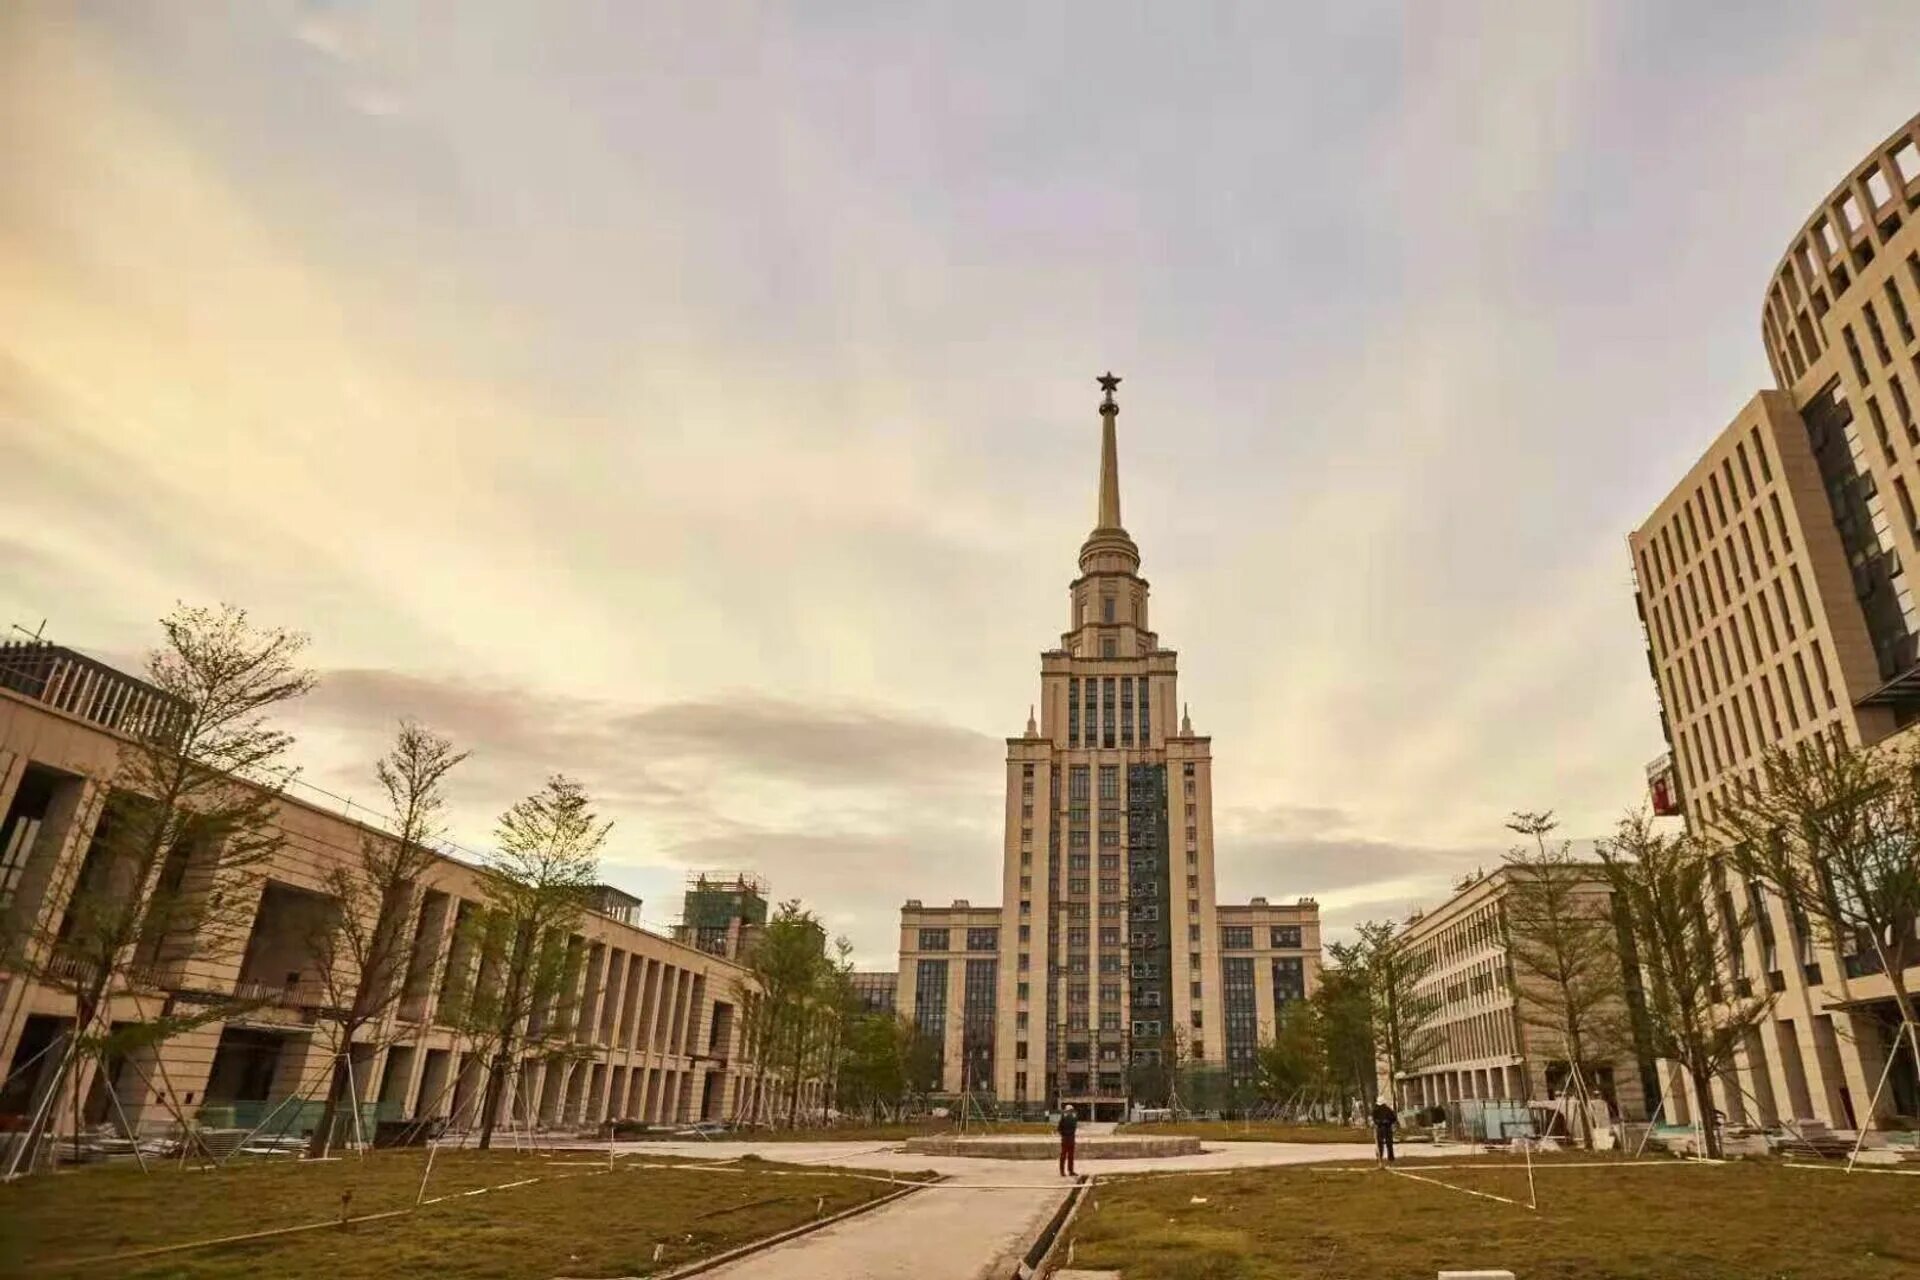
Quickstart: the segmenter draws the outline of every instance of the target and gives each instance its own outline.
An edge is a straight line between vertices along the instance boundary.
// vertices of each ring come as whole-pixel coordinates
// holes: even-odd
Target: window
[[[1291,1000],[1299,1000],[1305,998],[1304,981],[1304,961],[1298,957],[1283,957],[1272,960],[1272,983],[1276,1008]]]
[[[1085,765],[1074,765],[1069,767],[1069,800],[1084,802],[1090,798],[1090,774],[1089,767]]]
[[[1089,891],[1089,879],[1085,877],[1071,877],[1069,881],[1069,893],[1075,895],[1086,895]]]
[[[1253,948],[1253,926],[1230,926],[1221,927],[1221,944],[1224,950],[1247,950]]]
[[[1876,355],[1882,365],[1891,364],[1892,356],[1872,301],[1863,302],[1863,315],[1867,324]]]
[[[1120,945],[1120,929],[1116,927],[1104,927],[1099,930],[1099,940],[1102,947],[1116,946]]]
[[[1864,385],[1868,382],[1869,377],[1860,348],[1851,326],[1842,326],[1843,343],[1847,351],[1851,364],[1860,384]]]
[[[998,941],[998,927],[978,927],[967,929],[967,951],[997,951]]]
[[[921,928],[918,934],[918,949],[922,951],[945,951],[949,949],[949,930],[936,928]]]
[[[1104,897],[1117,897],[1120,891],[1118,878],[1101,878],[1099,893]]]
[[[1270,947],[1282,949],[1299,949],[1302,945],[1302,935],[1300,926],[1271,926],[1270,931]]]
[[[1889,307],[1903,341],[1910,346],[1915,340],[1915,332],[1894,277],[1890,275],[1884,283],[1884,290]]]
[[[1118,657],[1117,646],[1117,638],[1112,636],[1103,636],[1100,641],[1101,651],[1100,656],[1104,659],[1112,659]],[[1111,723],[1109,723],[1106,736],[1109,740],[1112,736]],[[1112,745],[1110,740],[1107,745]]]
[[[1119,797],[1118,776],[1118,767],[1113,765],[1101,765],[1099,769],[1099,796],[1102,801],[1117,801]]]
[[[1020,925],[1018,928],[1018,940],[1022,943],[1026,943],[1030,941],[1031,933],[1031,929],[1030,925]]]
[[[1099,999],[1102,1004],[1118,1004],[1121,999],[1121,989],[1119,985],[1103,983],[1099,989]]]
[[[947,962],[943,960],[923,960],[917,962],[915,996],[915,1023],[918,1030],[938,1044],[944,1041],[947,1004]]]
[[[1101,604],[1102,622],[1111,623],[1115,622],[1116,604],[1115,596],[1110,595],[1103,595]]]

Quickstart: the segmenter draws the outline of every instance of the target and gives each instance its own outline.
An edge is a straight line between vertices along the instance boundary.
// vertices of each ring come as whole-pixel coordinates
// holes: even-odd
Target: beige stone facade
[[[899,1011],[940,1032],[949,1048],[943,1064],[944,1088],[989,1090],[1002,1105],[1031,1110],[1074,1102],[1090,1115],[1117,1115],[1130,1099],[1130,1067],[1174,1061],[1228,1062],[1221,954],[1222,907],[1215,906],[1212,740],[1193,731],[1178,693],[1177,654],[1152,630],[1139,550],[1121,523],[1114,379],[1105,380],[1096,525],[1080,549],[1078,576],[1069,584],[1069,627],[1041,658],[1041,692],[1022,735],[1007,739],[1002,898],[998,907],[904,908],[899,973]],[[1312,991],[1319,970],[1317,908],[1304,899],[1286,924],[1303,930],[1297,951],[1303,991]],[[966,948],[963,932],[983,947],[990,927],[998,929],[995,951]],[[960,1029],[970,1014],[975,1032],[963,1052]],[[1251,1074],[1250,1047],[1237,1065]]]
[[[310,937],[294,907],[324,891],[323,868],[356,856],[373,829],[315,803],[289,797],[278,808],[283,845],[266,869],[244,940],[183,968],[147,968],[115,987],[113,1018],[148,1017],[170,999],[241,994],[258,1004],[243,1016],[198,1028],[117,1069],[110,1082],[85,1062],[79,1081],[84,1121],[103,1124],[113,1117],[111,1090],[135,1126],[165,1129],[174,1109],[242,1127],[278,1111],[298,1134],[302,1109],[288,1099],[314,1095],[337,1050],[324,1033]],[[518,1124],[574,1126],[621,1118],[664,1124],[743,1117],[779,1105],[784,1090],[759,1090],[741,1058],[740,994],[747,973],[731,961],[647,932],[632,921],[637,901],[607,889],[567,942],[579,960],[577,987],[536,1017],[572,1025],[570,1061],[525,1060],[503,1105]],[[99,695],[63,708],[0,686],[0,909],[9,923],[57,922],[86,863],[123,740],[110,726],[119,690],[145,686],[68,655]],[[455,952],[456,922],[483,905],[476,869],[443,857],[425,878],[409,924],[413,947],[406,996],[351,1054],[362,1103],[381,1119],[449,1118],[457,1128],[477,1122],[483,1061],[435,1017],[448,974],[473,959]],[[23,1116],[33,1107],[74,1015],[70,995],[0,970],[0,1061],[11,1080],[0,1096],[0,1119]]]
[[[1414,1069],[1401,1072],[1394,1082],[1395,1099],[1403,1109],[1468,1101],[1548,1102],[1568,1092],[1568,1065],[1555,1033],[1530,1025],[1522,1010],[1522,996],[1529,997],[1528,1008],[1544,1007],[1550,992],[1528,987],[1509,961],[1505,917],[1510,873],[1503,868],[1465,885],[1444,903],[1409,920],[1402,935],[1409,949],[1431,966],[1417,990],[1437,1001],[1438,1048]],[[1589,1094],[1604,1097],[1622,1120],[1644,1120],[1648,1113],[1646,1084],[1652,1063],[1620,1049],[1587,1066],[1593,1078],[1583,1081]],[[1610,892],[1594,867],[1592,877],[1581,886],[1578,899],[1590,910],[1604,915]],[[1597,1010],[1595,1021],[1625,1022],[1624,998],[1619,1008]]]
[[[1763,752],[1820,738],[1862,746],[1892,741],[1920,716],[1920,622],[1905,566],[1920,562],[1920,332],[1920,122],[1918,115],[1862,158],[1794,235],[1765,292],[1760,331],[1778,386],[1758,393],[1629,540],[1641,616],[1686,822],[1708,832],[1733,782],[1756,779]],[[1767,984],[1781,996],[1775,1015],[1745,1049],[1735,1073],[1715,1089],[1714,1105],[1734,1118],[1769,1124],[1803,1117],[1850,1129],[1863,1120],[1889,1047],[1890,983],[1859,955],[1837,955],[1759,885],[1725,887],[1755,914],[1733,982]],[[1920,1099],[1897,1071],[1880,1113],[1920,1114]],[[1683,1095],[1674,1104],[1683,1119],[1699,1101]]]

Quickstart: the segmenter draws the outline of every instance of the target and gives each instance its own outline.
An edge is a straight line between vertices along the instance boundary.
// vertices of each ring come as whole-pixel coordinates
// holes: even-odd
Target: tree
[[[846,1029],[861,1007],[852,984],[851,942],[844,937],[837,937],[834,944],[834,954],[818,976],[815,997],[817,1016],[821,1022],[819,1060],[817,1074],[821,1083],[820,1100],[823,1122],[839,1105],[838,1086],[846,1050]]]
[[[1331,943],[1328,949],[1337,966],[1352,973],[1365,989],[1376,1052],[1385,1069],[1388,1088],[1402,1075],[1420,1068],[1440,1046],[1444,1033],[1433,1023],[1442,1003],[1437,994],[1421,989],[1433,966],[1432,953],[1409,946],[1392,921],[1366,921],[1357,926],[1353,943]]]
[[[1912,1035],[1920,1026],[1904,970],[1920,961],[1920,941],[1914,929],[1920,918],[1920,760],[1912,751],[1857,749],[1820,740],[1818,745],[1767,752],[1756,784],[1735,783],[1716,823],[1735,868],[1794,906],[1839,957],[1858,955],[1888,977],[1902,1026]],[[1915,1069],[1920,1073],[1920,1038],[1913,1045]]]
[[[1322,968],[1311,1000],[1318,1014],[1329,1082],[1343,1097],[1369,1103],[1375,1095],[1377,1059],[1372,1027],[1371,1004],[1364,973],[1336,965]]]
[[[1284,1006],[1272,1039],[1259,1046],[1257,1056],[1262,1094],[1269,1100],[1281,1100],[1305,1090],[1321,1096],[1327,1091],[1329,1076],[1324,1029],[1318,1008],[1311,1000],[1293,1000]]]
[[[845,1035],[846,1051],[839,1068],[837,1089],[842,1106],[864,1110],[871,1121],[883,1109],[898,1109],[908,1089],[908,1059],[916,1032],[911,1023],[886,1014],[859,1015],[849,1021]]]
[[[598,819],[582,785],[563,775],[553,775],[542,790],[514,804],[499,818],[494,849],[482,861],[482,889],[489,917],[478,975],[463,1020],[488,1032],[490,1054],[478,1147],[489,1149],[511,1072],[525,1048],[566,1033],[577,967],[567,940],[585,911],[599,874],[599,854],[612,824]],[[562,1018],[546,1022],[543,1012],[559,998]],[[489,982],[489,963],[499,971]]]
[[[1605,878],[1612,892],[1610,909],[1622,942],[1633,950],[1622,958],[1623,969],[1641,972],[1643,1026],[1655,1055],[1677,1061],[1688,1073],[1698,1105],[1707,1156],[1718,1158],[1721,1148],[1710,1083],[1730,1067],[1748,1032],[1767,1018],[1776,997],[1768,991],[1757,996],[1727,987],[1721,975],[1734,972],[1729,946],[1738,946],[1747,918],[1728,905],[1732,916],[1718,929],[1709,922],[1705,906],[1713,890],[1714,858],[1690,835],[1662,836],[1643,813],[1623,817],[1613,838],[1596,845]]]
[[[1594,1055],[1609,1056],[1601,1048],[1617,1018],[1623,988],[1615,932],[1603,895],[1595,891],[1596,870],[1574,858],[1568,842],[1547,843],[1558,824],[1550,812],[1514,812],[1507,829],[1533,839],[1533,847],[1511,848],[1505,862],[1508,884],[1502,903],[1506,948],[1514,979],[1515,1011],[1520,1021],[1553,1039],[1577,1083],[1589,1078]],[[1584,1145],[1592,1147],[1592,1131],[1584,1115],[1576,1117]],[[1583,1084],[1573,1086],[1584,1096]]]
[[[327,994],[328,1024],[338,1046],[321,1120],[312,1137],[309,1155],[324,1156],[333,1138],[337,1109],[354,1092],[347,1057],[364,1031],[378,1031],[406,993],[410,976],[418,983],[430,982],[433,975],[408,975],[411,955],[407,927],[417,906],[421,878],[437,859],[429,845],[444,834],[442,781],[467,755],[455,752],[450,741],[409,720],[401,723],[390,753],[376,764],[375,774],[387,797],[395,826],[391,834],[369,832],[363,835],[358,859],[330,867],[321,878],[330,904],[311,940],[318,976]]]
[[[19,979],[64,991],[74,1001],[73,1029],[45,1096],[55,1097],[68,1081],[78,1084],[74,1065],[89,1054],[108,1060],[155,1049],[171,1037],[232,1015],[255,1001],[206,995],[116,1006],[114,1027],[102,1026],[115,986],[150,992],[177,986],[188,964],[202,969],[235,953],[245,944],[266,867],[281,848],[278,802],[296,772],[284,763],[294,739],[270,724],[271,713],[312,688],[312,674],[298,665],[306,637],[286,630],[258,628],[234,605],[210,609],[180,605],[161,621],[164,643],[147,659],[147,680],[168,699],[172,709],[131,724],[91,843],[72,878],[50,887],[47,903],[66,902],[66,911],[44,911],[7,927],[3,958]],[[28,1150],[38,1135],[29,1132],[18,1149]]]
[[[773,1073],[787,1073],[789,1126],[799,1125],[800,1099],[810,1057],[824,1040],[822,1022],[828,1002],[827,977],[834,964],[826,956],[826,932],[816,916],[795,900],[781,902],[745,956],[747,972],[741,980],[741,1000],[747,1044],[751,1045],[754,1065],[763,1082]]]

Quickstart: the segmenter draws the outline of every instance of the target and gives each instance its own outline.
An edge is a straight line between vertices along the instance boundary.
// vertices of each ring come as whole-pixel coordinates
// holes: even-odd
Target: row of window
[[[966,950],[970,952],[995,952],[998,948],[998,928],[993,926],[980,927],[969,927],[965,933]],[[918,950],[924,952],[941,952],[950,950],[951,930],[947,928],[924,927],[918,930]]]
[[[1122,747],[1145,746],[1152,744],[1149,676],[1093,676],[1068,678],[1068,747]],[[1103,657],[1117,656],[1103,646]],[[1106,637],[1102,646],[1111,645],[1113,637]]]
[[[1729,529],[1728,500],[1732,501],[1736,520],[1741,509],[1740,489],[1735,486],[1733,462],[1737,460],[1748,503],[1753,505],[1757,517],[1760,490],[1772,483],[1772,466],[1758,426],[1749,429],[1749,441],[1736,441],[1733,455],[1722,459],[1719,469],[1709,471],[1706,478],[1648,541],[1653,550],[1651,557],[1643,552],[1641,569],[1656,591],[1664,591],[1704,557],[1708,546]],[[1793,553],[1791,534],[1775,492],[1767,495],[1785,554]],[[1764,518],[1755,521],[1771,565],[1772,551]],[[1761,479],[1757,486],[1748,459],[1747,442],[1751,443]],[[1719,513],[1718,531],[1710,511]]]
[[[1858,193],[1864,190],[1883,238],[1892,236],[1903,223],[1896,182],[1902,191],[1913,183],[1920,168],[1914,143],[1908,138],[1890,153],[1873,157],[1843,193],[1794,246],[1771,288],[1762,313],[1768,356],[1783,387],[1799,379],[1822,353],[1817,325],[1830,310],[1828,289],[1836,299],[1845,294],[1853,282],[1852,270],[1864,269],[1876,256]],[[1836,222],[1846,229],[1847,245],[1843,245],[1834,228]],[[1916,268],[1916,287],[1920,289],[1920,268]]]

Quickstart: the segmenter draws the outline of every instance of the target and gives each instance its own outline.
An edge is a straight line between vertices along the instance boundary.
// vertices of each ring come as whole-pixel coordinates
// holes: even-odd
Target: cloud
[[[997,892],[1000,839],[998,793],[1005,745],[979,733],[903,709],[838,701],[816,704],[744,693],[641,707],[540,693],[525,688],[375,669],[323,671],[314,692],[288,713],[317,784],[336,794],[365,794],[367,774],[400,717],[416,718],[473,753],[447,786],[457,833],[468,847],[485,847],[490,817],[555,770],[578,777],[616,825],[605,872],[612,878],[637,877],[656,920],[676,911],[676,867],[758,871],[778,897],[802,897],[836,930],[855,938],[865,964],[889,963],[893,919],[906,896]]]

